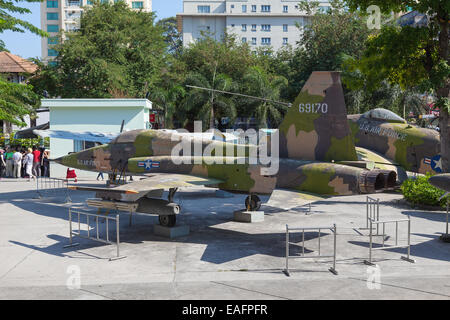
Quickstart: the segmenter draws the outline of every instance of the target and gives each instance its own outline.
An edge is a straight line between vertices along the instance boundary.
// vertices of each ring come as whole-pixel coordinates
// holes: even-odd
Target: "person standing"
[[[24,163],[26,175],[28,176],[29,181],[36,179],[36,176],[35,176],[33,171],[34,167],[34,157],[33,150],[30,148],[28,148],[28,151],[24,158]]]
[[[13,177],[13,151],[9,146],[5,155],[6,167],[6,177]]]
[[[41,162],[43,170],[41,171],[42,175],[42,176],[47,177],[49,176],[49,152],[46,148],[43,152],[41,159]]]
[[[34,176],[37,177],[41,175],[41,161],[40,156],[41,158],[41,152],[34,146],[32,151],[33,157],[32,171]]]
[[[21,177],[22,159],[22,155],[17,149],[14,153],[12,158],[13,162],[13,175],[15,178],[19,178]]]
[[[6,163],[4,157],[4,150],[1,150],[0,148],[0,180],[3,176],[6,168]]]

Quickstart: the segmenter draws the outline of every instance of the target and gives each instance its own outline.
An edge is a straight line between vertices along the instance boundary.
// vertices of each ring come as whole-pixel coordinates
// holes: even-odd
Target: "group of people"
[[[30,181],[35,179],[39,176],[49,176],[49,161],[50,153],[47,149],[34,147],[29,149],[14,147],[10,147],[5,151],[0,148],[0,179],[3,177],[24,178],[28,178]]]

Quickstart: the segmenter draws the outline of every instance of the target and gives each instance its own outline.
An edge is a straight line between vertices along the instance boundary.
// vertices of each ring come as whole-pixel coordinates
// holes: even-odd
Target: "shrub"
[[[405,199],[409,202],[415,205],[418,204],[433,206],[438,206],[445,207],[446,203],[446,198],[439,200],[439,199],[445,192],[431,185],[427,180],[432,176],[429,172],[424,176],[420,176],[413,178],[404,181],[401,187],[401,190]]]

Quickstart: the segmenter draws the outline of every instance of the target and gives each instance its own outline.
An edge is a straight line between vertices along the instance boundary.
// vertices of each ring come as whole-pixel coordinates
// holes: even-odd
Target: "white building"
[[[48,32],[50,36],[47,38],[43,37],[41,41],[41,52],[43,60],[48,61],[52,59],[58,54],[51,46],[58,43],[58,34],[61,30],[66,31],[72,31],[79,28],[79,22],[84,6],[90,6],[95,0],[43,0],[40,7],[41,19],[41,29]],[[124,1],[132,8],[138,10],[143,10],[148,12],[152,11],[152,0],[101,0],[101,2],[116,1]]]
[[[124,131],[138,129],[147,129],[149,126],[149,115],[152,108],[152,102],[146,99],[42,99],[42,107],[50,109],[50,130],[60,130],[72,132],[88,132],[111,133],[119,133],[121,126],[123,120],[124,122]],[[71,152],[78,152],[96,145],[92,142],[54,138],[50,138],[50,150],[52,159],[66,155]],[[51,177],[65,177],[67,168],[56,163],[51,163],[50,171]],[[95,173],[84,171],[76,170],[78,177],[96,177]]]
[[[183,45],[186,46],[202,37],[202,33],[208,33],[217,40],[221,39],[225,32],[236,35],[239,41],[246,42],[252,47],[271,46],[275,51],[288,44],[295,46],[299,38],[301,30],[296,25],[304,26],[309,18],[305,12],[300,12],[298,5],[298,0],[224,0],[220,1],[202,0],[183,0],[183,13],[177,15],[178,27],[183,36]],[[320,2],[321,10],[326,10],[329,6],[329,2]]]

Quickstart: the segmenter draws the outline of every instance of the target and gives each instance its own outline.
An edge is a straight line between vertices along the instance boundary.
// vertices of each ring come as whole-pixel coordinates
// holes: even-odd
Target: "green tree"
[[[177,28],[177,22],[176,17],[168,17],[170,18],[161,19],[155,24],[163,29],[163,35],[168,48],[168,52],[176,56],[177,56],[181,53],[183,44],[182,41],[182,36]]]
[[[0,119],[18,125],[25,125],[22,118],[26,115],[33,113],[34,109],[39,105],[39,99],[33,92],[33,87],[30,85],[17,84],[9,82],[4,78],[0,76]],[[46,33],[28,22],[13,16],[12,14],[20,14],[31,13],[30,9],[20,7],[17,3],[22,2],[40,2],[40,0],[17,0],[16,4],[11,1],[0,0],[0,34],[7,30],[22,33],[26,30],[41,36],[46,36]],[[0,40],[0,51],[6,50],[4,42]]]
[[[246,94],[269,100],[276,101],[280,101],[280,94],[283,88],[287,87],[287,79],[281,76],[270,76],[263,68],[255,66],[250,68],[243,78],[242,83],[242,92]],[[249,98],[239,98],[240,105],[248,109],[252,110],[252,114],[258,121],[260,128],[267,128],[269,121],[271,127],[277,127],[280,122],[287,107],[279,104],[268,101],[257,100]],[[245,113],[246,109],[240,112]]]
[[[32,114],[39,104],[39,98],[33,91],[32,85],[28,85],[8,82],[4,77],[0,77],[0,119],[17,125],[24,126],[23,116]]]
[[[75,32],[69,32],[65,34],[66,40],[54,48],[58,51],[56,67],[49,67],[41,73],[41,81],[52,85],[56,79],[56,85],[48,88],[51,95],[72,98],[88,97],[97,98],[144,97],[149,89],[154,87],[160,79],[165,63],[167,52],[162,28],[154,25],[154,14],[130,9],[123,1],[112,4],[95,2],[92,8],[86,9],[80,20],[80,29]]]
[[[0,0],[0,33],[9,30],[15,32],[19,32],[23,33],[27,30],[35,34],[43,36],[47,36],[47,33],[34,26],[34,25],[28,22],[13,16],[12,14],[26,14],[31,13],[31,9],[21,7],[13,3],[25,2],[30,3],[41,2],[41,0],[17,0],[13,2],[11,1]]]
[[[183,98],[185,94],[185,89],[180,85],[174,85],[171,87],[166,89],[158,86],[150,92],[150,96],[152,101],[163,110],[164,114],[164,128],[173,128],[174,124],[173,119],[176,112],[176,108],[177,102]]]
[[[318,10],[318,2],[311,2],[303,0],[299,4],[299,10],[314,14],[313,17],[308,19],[305,26],[298,26],[303,31],[297,44],[298,45],[290,62],[288,79],[290,87],[289,92],[289,98],[291,101],[296,97],[306,81],[313,71],[342,71],[343,56],[350,56],[358,59],[363,53],[365,49],[365,41],[371,32],[367,27],[365,21],[360,15],[346,11],[342,2],[338,1],[331,1],[329,10],[325,12]]]
[[[234,98],[228,95],[211,91],[196,89],[192,89],[187,94],[181,107],[181,112],[186,115],[189,115],[187,119],[203,120],[204,124],[209,122],[209,128],[212,129],[216,127],[215,122],[222,117],[228,117],[233,119],[237,116],[236,107],[234,102]],[[204,88],[225,91],[232,91],[236,90],[237,86],[229,76],[222,73],[218,73],[214,71],[209,79],[202,74],[193,72],[189,74],[186,79],[186,84]]]
[[[391,83],[398,84],[403,88],[420,87],[423,92],[433,93],[436,97],[437,105],[440,109],[441,154],[442,158],[443,171],[448,172],[450,168],[450,128],[449,113],[450,73],[449,36],[450,2],[446,0],[423,0],[419,1],[405,0],[345,0],[351,10],[360,10],[364,12],[372,5],[376,5],[383,13],[398,12],[405,12],[411,9],[421,13],[427,14],[428,22],[426,26],[416,27],[385,24],[378,33],[367,41],[367,48],[357,66],[367,79],[368,89],[373,89],[386,79]]]

